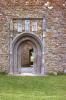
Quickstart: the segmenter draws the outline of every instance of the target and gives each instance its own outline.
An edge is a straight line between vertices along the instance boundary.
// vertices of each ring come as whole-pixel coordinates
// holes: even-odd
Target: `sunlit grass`
[[[37,77],[24,77],[14,76],[0,75],[0,100],[66,100],[66,75],[54,76]]]

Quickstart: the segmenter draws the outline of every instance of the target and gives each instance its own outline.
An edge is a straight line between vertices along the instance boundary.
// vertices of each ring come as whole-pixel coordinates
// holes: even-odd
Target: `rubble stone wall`
[[[66,2],[63,0],[57,0],[59,1],[53,0],[54,2],[51,2],[52,0],[50,0],[51,3],[50,5],[54,6],[53,7],[51,10],[49,7],[45,7],[45,5],[44,5],[47,1],[38,0],[39,1],[38,6],[36,5],[32,5],[32,4],[31,2],[29,6],[28,3],[25,3],[25,0],[15,0],[15,2],[12,0],[0,0],[0,71],[7,71],[8,73],[9,69],[9,45],[11,33],[12,34],[14,33],[10,32],[9,27],[10,20],[13,18],[26,18],[28,16],[31,18],[43,18],[44,15],[46,19],[46,29],[45,46],[45,62],[46,72],[49,73],[56,71],[59,72],[59,71],[62,72],[65,68],[66,70],[66,7],[63,5],[66,4]],[[15,37],[14,35],[13,39]],[[42,3],[40,2],[42,1]]]

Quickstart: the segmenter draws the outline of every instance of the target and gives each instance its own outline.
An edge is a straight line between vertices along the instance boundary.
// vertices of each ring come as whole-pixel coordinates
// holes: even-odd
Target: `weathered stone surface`
[[[13,38],[14,38],[16,34],[17,36],[16,32],[13,32],[9,30],[10,19],[11,21],[13,17],[14,18],[27,18],[25,17],[29,16],[29,18],[39,18],[45,16],[47,24],[46,26],[46,30],[45,45],[45,63],[46,71],[47,73],[55,71],[64,71],[62,70],[66,69],[66,1],[64,0],[49,0],[50,2],[50,6],[53,6],[53,9],[48,9],[48,7],[45,7],[45,2],[46,4],[47,0],[38,0],[39,2],[40,3],[36,2],[35,6],[33,1],[28,4],[28,2],[26,2],[26,0],[0,0],[0,71],[9,71],[9,44],[10,38],[13,34]],[[40,34],[39,36],[38,33],[43,33],[39,31],[38,32],[37,34],[39,38],[42,35]],[[27,0],[28,1],[30,0]],[[39,23],[40,25],[40,22]]]

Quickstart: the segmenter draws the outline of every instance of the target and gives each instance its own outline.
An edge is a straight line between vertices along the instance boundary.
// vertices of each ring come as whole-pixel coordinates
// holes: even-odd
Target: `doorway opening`
[[[30,66],[33,66],[34,58],[34,52],[33,48],[29,50],[29,56]]]
[[[33,67],[34,61],[34,48],[32,43],[30,43],[32,42],[28,40],[26,41],[23,43],[22,42],[21,49],[21,67]]]
[[[39,38],[33,34],[29,33],[22,33],[24,34],[19,34],[19,36],[15,37],[15,39],[13,41],[12,46],[12,50],[14,51],[11,51],[12,53],[10,57],[10,72],[21,74],[24,73],[29,73],[39,75],[42,73],[42,44]]]

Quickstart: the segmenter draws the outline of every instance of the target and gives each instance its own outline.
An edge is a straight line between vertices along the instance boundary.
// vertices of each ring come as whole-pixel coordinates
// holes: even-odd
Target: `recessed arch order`
[[[21,59],[20,61],[21,57],[21,49],[20,49],[22,44],[27,41],[30,41],[32,44],[34,48],[35,52],[34,66],[33,71],[32,73],[39,74],[41,74],[42,60],[42,43],[40,39],[35,35],[31,33],[24,33],[17,35],[13,40],[11,44],[11,48],[12,52],[11,50],[10,63],[10,74],[12,72],[13,73],[17,73],[17,75],[20,71],[21,65],[21,61],[20,63]]]

